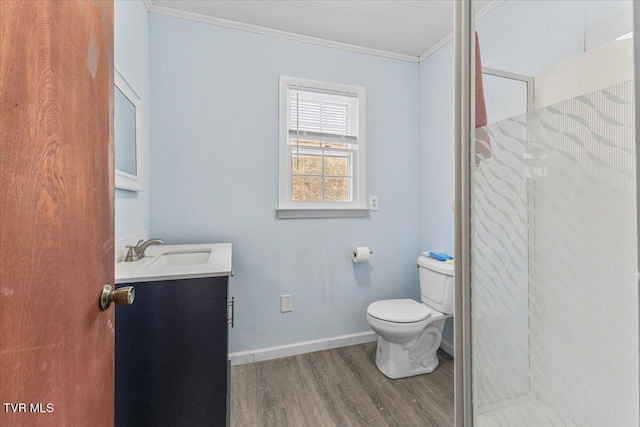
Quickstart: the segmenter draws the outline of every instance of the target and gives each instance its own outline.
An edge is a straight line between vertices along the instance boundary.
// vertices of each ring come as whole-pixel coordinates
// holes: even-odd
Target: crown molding
[[[482,18],[492,11],[494,9],[505,1],[506,0],[493,0],[493,1],[483,8],[476,13],[476,21],[480,20]]]
[[[152,7],[151,0],[142,0],[144,4],[148,11],[150,11],[151,7]]]
[[[445,37],[439,42],[420,56],[419,58],[419,62],[422,62],[437,51],[448,43],[453,40],[454,36],[454,32],[452,32]],[[481,19],[498,6],[506,0],[493,0],[493,1],[476,13],[476,21]]]
[[[272,36],[338,49],[377,56],[382,57],[416,63],[419,63],[419,57],[415,56],[386,51],[354,45],[308,36],[268,28],[209,16],[155,5],[151,3],[149,11],[157,14],[185,19],[254,33]]]
[[[441,40],[435,45],[424,53],[419,57],[419,62],[421,63],[422,62],[441,48],[443,47],[451,41],[452,41],[454,37],[454,33],[452,32]]]

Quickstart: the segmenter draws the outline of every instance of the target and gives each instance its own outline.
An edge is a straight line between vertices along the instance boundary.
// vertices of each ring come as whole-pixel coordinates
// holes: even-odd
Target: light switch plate
[[[280,296],[281,300],[281,312],[283,313],[292,311],[292,296],[289,294],[285,294],[287,295],[282,295]]]

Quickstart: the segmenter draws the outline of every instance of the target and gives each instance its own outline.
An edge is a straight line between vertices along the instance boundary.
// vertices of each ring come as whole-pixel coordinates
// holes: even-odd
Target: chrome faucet
[[[140,239],[135,246],[127,245],[128,252],[124,262],[133,262],[145,257],[145,251],[149,246],[153,245],[162,244],[164,240],[158,239],[152,239],[145,241]]]

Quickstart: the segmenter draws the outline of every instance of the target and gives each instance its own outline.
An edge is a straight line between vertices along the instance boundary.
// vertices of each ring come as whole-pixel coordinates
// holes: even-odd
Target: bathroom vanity
[[[234,308],[228,300],[228,280],[232,273],[231,260],[231,244],[211,244],[207,245],[166,245],[150,247],[145,258],[135,262],[116,264],[116,286],[134,285],[135,289],[135,302],[129,306],[116,306],[115,405],[115,426],[229,426],[230,378],[230,366],[228,358],[228,325],[233,319],[227,313]]]

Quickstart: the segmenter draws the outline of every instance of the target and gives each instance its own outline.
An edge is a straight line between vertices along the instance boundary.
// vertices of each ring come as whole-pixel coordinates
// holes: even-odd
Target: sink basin
[[[211,255],[211,249],[207,250],[179,251],[165,252],[157,256],[155,260],[146,266],[147,268],[158,267],[183,266],[190,265],[199,265],[207,263]]]
[[[228,243],[213,243],[209,244],[155,245],[147,248],[145,257],[136,262],[117,262],[115,270],[115,280],[116,284],[127,283],[133,283],[183,279],[228,276],[232,275],[232,245]]]

